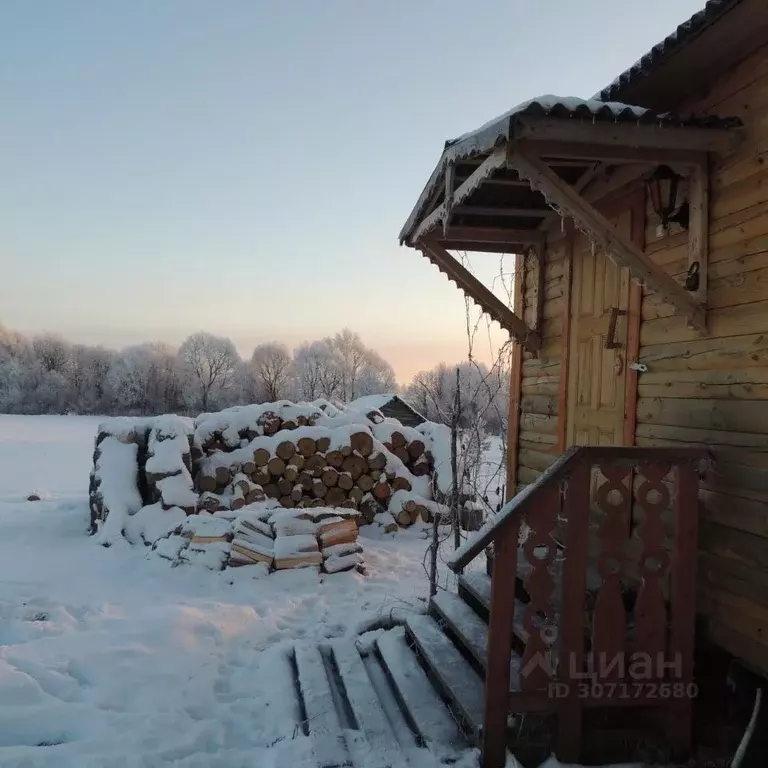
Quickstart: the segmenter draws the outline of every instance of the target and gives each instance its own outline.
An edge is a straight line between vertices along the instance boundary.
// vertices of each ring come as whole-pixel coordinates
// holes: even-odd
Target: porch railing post
[[[573,468],[566,482],[564,504],[566,553],[563,574],[562,609],[562,621],[558,675],[567,688],[559,709],[557,741],[557,758],[567,762],[577,762],[580,756],[582,724],[582,708],[573,674],[581,671],[584,655],[584,641],[586,578],[588,559],[588,544],[591,462],[586,459]]]
[[[515,600],[515,580],[517,569],[517,554],[519,531],[519,520],[495,541],[491,588],[491,605],[489,621],[487,666],[485,692],[485,718],[482,737],[482,768],[503,768],[506,761],[506,743],[510,688],[510,669]]]
[[[692,699],[688,689],[693,680],[695,637],[696,596],[699,511],[699,477],[695,466],[691,463],[682,463],[677,466],[677,490],[675,506],[675,535],[673,551],[671,581],[671,618],[669,660],[672,670],[680,672],[681,677],[671,682],[686,684],[685,696],[671,698],[667,718],[667,735],[671,744],[682,752],[690,749],[692,734]]]

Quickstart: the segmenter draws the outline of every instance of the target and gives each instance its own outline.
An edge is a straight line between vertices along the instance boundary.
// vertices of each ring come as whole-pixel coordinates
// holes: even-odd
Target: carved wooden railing
[[[482,750],[484,768],[502,768],[507,746],[507,720],[509,712],[555,712],[558,716],[557,751],[561,760],[577,760],[580,750],[583,712],[586,707],[639,706],[660,708],[671,746],[686,749],[690,744],[695,607],[699,469],[708,454],[704,449],[574,447],[562,455],[537,481],[520,492],[468,542],[454,553],[449,565],[457,573],[486,548],[494,547]],[[524,586],[528,601],[522,610],[522,631],[526,646],[515,681],[510,671],[515,624],[516,580],[522,558],[525,562]]]

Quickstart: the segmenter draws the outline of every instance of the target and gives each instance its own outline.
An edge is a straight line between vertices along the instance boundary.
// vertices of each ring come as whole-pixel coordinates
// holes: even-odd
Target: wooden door
[[[622,445],[624,440],[627,364],[627,314],[630,283],[629,270],[616,264],[584,235],[579,232],[574,243],[570,333],[567,412],[567,445]],[[614,222],[629,238],[631,217],[628,211]]]

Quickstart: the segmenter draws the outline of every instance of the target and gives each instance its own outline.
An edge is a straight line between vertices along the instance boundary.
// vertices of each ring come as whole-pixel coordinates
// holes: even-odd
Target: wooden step
[[[484,717],[484,684],[482,680],[465,658],[432,618],[421,614],[411,614],[406,619],[406,631],[408,637],[416,647],[421,658],[427,667],[431,679],[439,689],[451,711],[459,718],[474,740],[479,739]]]
[[[487,666],[488,625],[458,594],[442,591],[433,598],[430,610],[444,625],[452,637],[471,658],[475,670],[484,676]],[[519,690],[520,656],[510,648],[510,690]]]
[[[300,645],[295,647],[295,659],[299,690],[305,717],[307,732],[310,737],[318,768],[348,768],[351,763],[342,732],[324,661],[319,648],[313,645]]]
[[[451,758],[466,744],[455,721],[436,692],[409,645],[403,627],[397,627],[379,636],[376,643],[376,651],[400,706],[421,744],[440,757]]]
[[[366,764],[366,768],[392,768],[403,764],[400,745],[394,734],[355,644],[352,640],[341,640],[330,643],[336,670],[343,686],[345,696],[358,730],[364,734],[367,745],[368,758]]]
[[[485,573],[477,572],[469,572],[459,577],[458,592],[460,597],[487,623],[490,617],[491,595],[491,579]],[[513,628],[514,635],[513,640],[513,650],[522,656],[528,641],[528,632],[524,625],[523,619],[525,614],[527,603],[517,597],[515,607],[515,612]]]

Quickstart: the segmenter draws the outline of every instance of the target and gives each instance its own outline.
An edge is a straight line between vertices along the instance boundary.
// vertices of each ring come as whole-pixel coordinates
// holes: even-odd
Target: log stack
[[[317,535],[323,562],[323,570],[328,573],[334,573],[353,569],[362,570],[363,565],[362,548],[358,542],[358,527],[354,520],[347,519],[337,516],[333,516],[325,519],[319,523]]]
[[[240,566],[258,563],[271,567],[274,562],[274,532],[269,524],[256,519],[242,518],[235,522],[229,560],[230,566]]]
[[[145,473],[146,493],[145,503],[161,503],[163,509],[181,508],[189,515],[197,512],[198,496],[193,487],[191,453],[191,431],[185,421],[172,416],[165,416],[154,419],[148,433]]]
[[[424,437],[417,430],[403,427],[399,429],[393,429],[389,436],[389,440],[382,441],[387,450],[397,456],[414,476],[419,477],[432,475],[434,471],[434,458],[432,452],[427,449]]]
[[[137,424],[134,419],[108,419],[99,425],[95,441],[92,467],[89,480],[90,533],[96,533],[99,523],[105,523],[113,509],[122,518],[137,511],[142,507],[142,484],[143,474],[140,470],[146,455],[147,431],[143,423]],[[116,533],[120,533],[124,520],[113,520],[113,525],[119,526]]]
[[[244,447],[230,451],[223,450],[218,446],[198,461],[195,484],[201,495],[200,507],[211,512],[227,509],[237,510],[245,505],[265,498],[276,499],[284,509],[327,507],[359,509],[366,496],[374,499],[385,508],[393,494],[400,490],[411,491],[412,483],[408,473],[393,466],[386,451],[366,429],[352,430],[344,444],[332,441],[332,432],[326,429],[301,429],[293,439],[290,431],[284,430],[274,436],[279,439],[270,442],[256,439]]]

